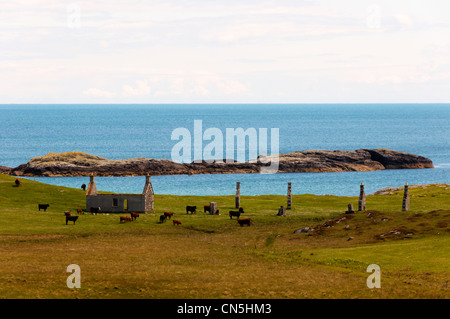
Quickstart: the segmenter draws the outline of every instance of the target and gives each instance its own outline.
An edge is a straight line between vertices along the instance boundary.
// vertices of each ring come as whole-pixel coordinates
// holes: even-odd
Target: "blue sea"
[[[152,176],[152,184],[156,194],[197,195],[230,195],[235,193],[235,181],[241,181],[241,195],[287,194],[287,182],[292,182],[293,194],[326,194],[352,196],[359,195],[359,183],[364,182],[367,194],[385,187],[396,187],[406,184],[450,183],[450,104],[243,104],[221,105],[217,104],[179,105],[56,105],[0,105],[0,165],[14,167],[27,162],[31,158],[53,152],[79,151],[112,159],[121,159],[141,157],[170,159],[172,149],[177,142],[171,140],[172,130],[182,127],[193,132],[194,120],[202,120],[204,131],[208,128],[220,128],[225,135],[226,128],[268,128],[279,128],[279,153],[309,150],[355,150],[361,148],[386,148],[420,155],[430,158],[435,165],[435,169],[405,170],[386,170],[370,172],[261,174],[224,174],[180,176]],[[145,182],[144,177],[97,177],[97,186],[100,190],[127,193],[141,193]],[[90,179],[86,177],[67,178],[34,178],[38,181],[51,184],[78,188]]]

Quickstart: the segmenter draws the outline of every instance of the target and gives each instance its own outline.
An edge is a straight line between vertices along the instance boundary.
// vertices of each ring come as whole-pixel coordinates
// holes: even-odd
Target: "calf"
[[[166,221],[167,216],[165,215],[160,215],[160,223],[162,223]]]
[[[210,205],[205,205],[204,208],[204,213],[209,212],[210,212]]]
[[[77,209],[77,214],[80,215],[84,212],[83,211],[82,209]]]
[[[197,207],[195,206],[186,206],[186,213],[189,214],[189,212],[193,213],[197,213],[196,212]]]
[[[234,216],[238,217],[236,218],[239,219],[240,215],[244,213],[244,211],[242,207],[238,209],[240,210],[238,211],[229,211],[229,215],[231,220],[233,216]]]
[[[166,218],[171,219],[171,217],[172,217],[174,213],[172,212],[164,212],[164,216],[166,216]]]
[[[239,219],[237,220],[239,224],[241,227],[245,225],[246,225],[250,226],[252,223],[253,225],[253,223],[250,218],[247,218],[243,219]]]
[[[78,218],[78,216],[67,216],[66,214],[66,226],[68,223],[68,221],[73,221],[74,225],[75,223]]]
[[[21,186],[21,181],[18,179],[16,179],[15,182],[15,184],[17,187]]]
[[[46,211],[46,210],[49,206],[49,204],[38,204],[39,212],[42,208],[44,211],[45,213]]]
[[[179,221],[174,219],[173,222],[174,227],[176,225],[181,225],[183,224]]]
[[[139,213],[133,212],[130,213],[132,219],[135,220],[140,216]]]

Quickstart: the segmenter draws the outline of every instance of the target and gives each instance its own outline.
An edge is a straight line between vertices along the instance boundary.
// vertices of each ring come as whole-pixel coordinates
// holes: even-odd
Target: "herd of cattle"
[[[241,206],[238,211],[229,211],[229,215],[230,219],[237,218],[237,222],[241,227],[245,225],[249,226],[253,224],[253,221],[249,218],[245,218],[241,219],[239,215],[244,214],[244,210]],[[127,222],[131,222],[135,220],[139,217],[139,213],[134,212],[130,212],[130,216],[119,216],[119,222],[122,223]],[[75,224],[79,217],[71,215],[71,211],[69,210],[64,212],[65,217],[66,221],[66,226],[70,220]],[[172,212],[164,212],[163,215],[160,215],[159,221],[161,224],[167,221],[167,219],[171,220],[174,213]],[[186,206],[186,214],[195,214],[197,210],[197,206]],[[90,207],[90,213],[95,215],[101,212],[101,207]],[[39,212],[42,208],[45,213],[50,205],[48,204],[38,204]],[[179,220],[173,219],[172,221],[174,226],[183,225]],[[210,212],[210,206],[205,204],[204,209],[204,213]],[[77,215],[81,215],[85,212],[81,209],[77,209]],[[219,211],[217,209],[216,213],[217,215]]]
[[[242,226],[246,225],[249,226],[253,223],[251,219],[249,218],[240,219],[240,215],[244,213],[244,210],[241,206],[238,211],[229,211],[229,216],[231,220],[233,217],[237,217],[238,225]],[[164,212],[164,214],[160,216],[160,223],[164,223],[168,219],[170,220],[174,213],[172,212]],[[186,214],[195,214],[197,210],[197,206],[186,206]],[[210,205],[206,205],[202,208],[204,208],[204,213],[206,213],[210,212]],[[177,220],[173,220],[173,224],[176,225],[181,225],[181,222]],[[216,210],[215,214],[219,214],[219,210]]]

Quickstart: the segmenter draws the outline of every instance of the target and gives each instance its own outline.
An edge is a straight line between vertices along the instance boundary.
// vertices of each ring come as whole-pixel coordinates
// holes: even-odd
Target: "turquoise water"
[[[170,158],[172,148],[177,142],[170,139],[174,128],[183,127],[193,131],[194,120],[203,120],[203,130],[214,126],[225,132],[226,128],[279,128],[280,153],[313,149],[350,150],[361,148],[385,148],[422,155],[431,159],[435,165],[436,169],[412,170],[390,170],[371,172],[275,174],[239,174],[180,176],[153,176],[152,181],[156,194],[219,195],[234,194],[235,182],[241,181],[241,193],[246,195],[269,194],[286,194],[287,182],[293,182],[293,194],[311,193],[316,194],[355,195],[359,193],[359,184],[364,181],[367,193],[389,186],[400,186],[404,184],[449,183],[450,173],[450,104],[415,105],[401,104],[390,104],[280,105],[265,105],[0,105],[0,165],[13,167],[26,162],[31,158],[53,152],[80,151],[112,159],[143,157],[152,158]],[[145,182],[142,177],[124,178],[97,178],[98,189],[107,191],[137,193],[142,191]],[[36,178],[36,180],[57,185],[76,187],[88,182],[88,178]]]

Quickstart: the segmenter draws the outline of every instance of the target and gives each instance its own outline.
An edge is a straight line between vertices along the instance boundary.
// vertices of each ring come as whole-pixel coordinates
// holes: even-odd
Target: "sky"
[[[109,0],[74,1],[54,0],[2,0],[0,4],[0,104],[21,103],[62,103],[67,104],[92,103],[322,103],[450,103],[450,2],[443,0],[371,0],[278,0],[274,1],[234,0],[179,0],[175,1]]]

